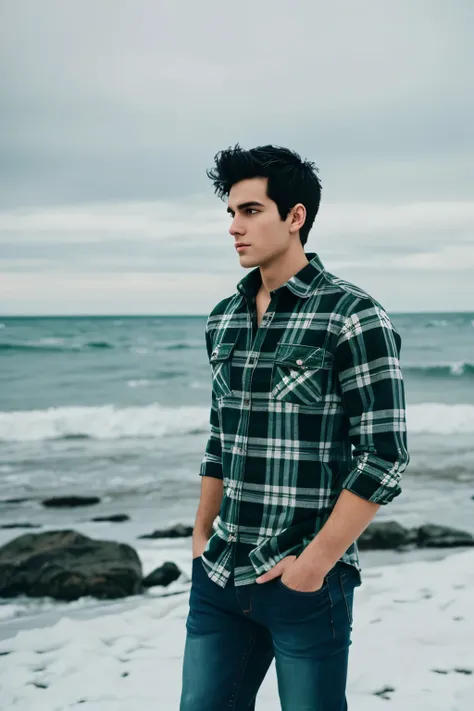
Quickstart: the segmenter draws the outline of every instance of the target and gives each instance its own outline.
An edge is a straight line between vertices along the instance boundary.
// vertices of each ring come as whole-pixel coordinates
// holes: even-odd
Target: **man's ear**
[[[291,215],[290,232],[295,232],[299,231],[304,224],[306,219],[307,212],[305,206],[301,203],[299,203],[292,208]]]

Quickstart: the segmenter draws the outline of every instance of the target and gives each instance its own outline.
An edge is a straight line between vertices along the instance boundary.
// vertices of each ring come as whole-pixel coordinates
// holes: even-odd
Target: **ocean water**
[[[137,535],[174,522],[193,523],[200,487],[199,467],[207,439],[211,381],[204,341],[205,317],[146,317],[108,317],[0,318],[0,523],[30,522],[50,527],[85,527],[89,533],[133,541]],[[411,463],[404,474],[403,494],[377,514],[412,526],[427,521],[474,529],[474,313],[450,314],[390,314],[403,339],[402,362],[406,385]],[[87,509],[59,510],[44,509],[40,501],[46,497],[63,494],[98,495],[103,502]],[[128,524],[90,524],[91,517],[122,512],[132,517]],[[0,529],[0,543],[20,534],[21,530]],[[11,498],[28,500],[16,503],[5,503]]]

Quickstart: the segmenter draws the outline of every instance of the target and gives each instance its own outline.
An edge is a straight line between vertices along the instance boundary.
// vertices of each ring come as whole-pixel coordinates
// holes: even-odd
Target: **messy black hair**
[[[286,148],[270,145],[261,146],[248,150],[243,150],[238,143],[234,146],[217,153],[214,158],[216,165],[205,173],[213,181],[215,192],[221,199],[228,196],[233,185],[241,180],[262,177],[268,178],[267,187],[267,197],[275,202],[282,221],[286,219],[292,207],[298,203],[303,203],[307,213],[305,222],[300,230],[300,239],[303,246],[305,245],[319,208],[321,192],[321,185],[315,164],[309,161],[303,161],[297,153]]]

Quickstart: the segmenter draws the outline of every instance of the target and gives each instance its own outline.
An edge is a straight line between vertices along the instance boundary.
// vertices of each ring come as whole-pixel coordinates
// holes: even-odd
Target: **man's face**
[[[237,251],[241,265],[246,268],[261,266],[268,264],[285,253],[299,236],[289,229],[292,217],[291,210],[285,221],[281,220],[276,203],[268,198],[266,194],[267,178],[254,178],[243,180],[233,185],[229,193],[227,210],[233,219],[229,231],[233,238],[235,244],[242,243],[249,245]]]

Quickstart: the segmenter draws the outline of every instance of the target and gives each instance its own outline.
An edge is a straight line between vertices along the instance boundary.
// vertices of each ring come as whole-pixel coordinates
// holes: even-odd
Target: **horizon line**
[[[143,313],[123,314],[119,313],[103,314],[71,313],[61,314],[0,314],[0,319],[25,318],[207,318],[210,313],[200,313],[196,314],[190,313],[162,314],[158,313]],[[399,315],[420,315],[424,314],[429,315],[470,314],[474,315],[474,310],[454,310],[442,311],[438,310],[432,311],[398,311],[385,309],[388,314]]]

